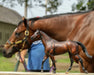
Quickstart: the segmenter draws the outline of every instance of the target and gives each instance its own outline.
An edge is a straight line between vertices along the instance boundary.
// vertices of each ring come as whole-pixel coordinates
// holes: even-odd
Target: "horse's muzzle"
[[[8,58],[12,57],[12,53],[7,53],[4,49],[3,51],[3,56],[7,58]]]

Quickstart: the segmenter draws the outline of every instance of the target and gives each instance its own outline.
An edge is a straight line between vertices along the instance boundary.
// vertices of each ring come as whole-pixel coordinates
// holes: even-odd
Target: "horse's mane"
[[[73,12],[69,13],[63,13],[59,14],[49,15],[41,17],[36,17],[28,19],[29,20],[35,21],[41,19],[46,19],[58,16],[65,15],[71,15],[72,14],[73,15],[78,14],[82,14],[87,13],[93,11],[91,10],[89,11],[82,11],[71,13]]]
[[[73,15],[78,14],[82,14],[87,13],[93,11],[92,10],[88,11],[81,11],[77,12],[65,13],[57,14],[44,16],[42,17],[36,17],[28,19],[28,21],[32,20],[30,21],[36,21],[42,19],[46,19],[59,16],[64,15],[71,15],[72,14]],[[18,24],[18,27],[23,21],[22,19]]]

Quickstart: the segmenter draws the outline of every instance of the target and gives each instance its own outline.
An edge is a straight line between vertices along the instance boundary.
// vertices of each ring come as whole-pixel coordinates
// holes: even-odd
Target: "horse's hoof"
[[[66,74],[69,74],[69,72],[66,72]]]
[[[41,72],[43,73],[43,69]]]
[[[85,73],[88,74],[88,72],[89,71],[85,70]]]
[[[43,70],[40,71],[43,72]]]
[[[53,71],[53,73],[56,73],[56,71]]]

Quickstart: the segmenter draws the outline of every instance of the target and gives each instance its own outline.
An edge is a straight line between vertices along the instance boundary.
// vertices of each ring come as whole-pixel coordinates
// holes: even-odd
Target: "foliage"
[[[47,11],[51,13],[51,14],[57,11],[59,5],[60,6],[62,2],[62,0],[48,0],[48,1],[47,5],[48,3],[47,7]],[[42,4],[43,7],[46,7],[45,4]]]
[[[29,8],[36,6],[46,7],[45,2],[45,0],[6,0],[2,0],[3,3],[9,6],[13,7],[18,4],[23,5],[25,1],[26,2],[28,3],[28,7],[31,7]],[[60,4],[61,6],[62,0],[46,0],[48,1],[47,6],[47,12],[53,13],[57,11],[57,8]],[[16,1],[17,3],[14,2]]]
[[[84,10],[93,10],[94,8],[94,0],[78,0],[78,3],[76,5],[75,2],[72,6],[72,11],[77,10],[79,11]]]
[[[89,0],[88,4],[87,2],[88,9],[93,10],[94,8],[94,0]]]
[[[16,5],[15,1],[14,3],[15,0],[2,0],[2,5],[9,6],[11,6],[12,7]]]

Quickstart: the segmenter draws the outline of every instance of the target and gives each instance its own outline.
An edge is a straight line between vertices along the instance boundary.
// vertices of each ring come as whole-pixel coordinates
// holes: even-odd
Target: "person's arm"
[[[26,49],[22,51],[21,52],[21,56],[22,60],[20,59],[21,64],[23,59],[23,62],[25,60],[25,56],[27,53],[27,49]]]

